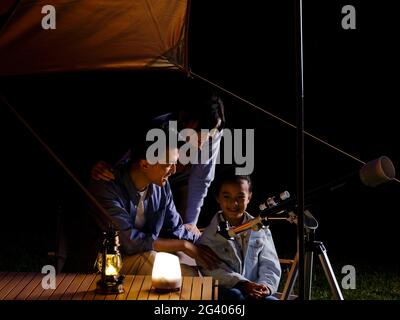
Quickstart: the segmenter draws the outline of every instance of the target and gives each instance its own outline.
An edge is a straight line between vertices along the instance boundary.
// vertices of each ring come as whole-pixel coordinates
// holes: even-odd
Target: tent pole
[[[305,295],[305,284],[304,233],[304,91],[303,46],[303,11],[302,0],[294,0],[295,20],[295,24],[294,28],[295,32],[295,51],[296,93],[296,99],[297,127],[296,131],[297,141],[297,156],[297,206],[298,225],[297,235],[297,250],[299,259],[298,263],[299,285],[299,300],[309,299]]]
[[[103,207],[96,199],[71,171],[63,162],[44,141],[33,129],[27,122],[10,103],[6,100],[4,96],[0,93],[0,102],[2,101],[4,105],[8,107],[10,111],[25,127],[54,160],[57,162],[66,173],[76,184],[85,195],[90,202],[96,210],[98,214],[98,216],[94,214],[90,209],[89,212],[92,216],[94,220],[98,225],[100,229],[104,231],[111,227],[116,230],[118,230],[118,226],[114,223],[108,212]]]

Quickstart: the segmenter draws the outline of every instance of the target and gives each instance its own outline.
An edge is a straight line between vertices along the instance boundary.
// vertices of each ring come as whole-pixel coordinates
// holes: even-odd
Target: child
[[[221,261],[216,269],[210,270],[202,266],[201,270],[203,274],[211,276],[219,281],[219,300],[228,300],[263,299],[277,300],[271,295],[276,292],[280,280],[281,270],[279,261],[269,227],[258,231],[248,230],[238,234],[234,240],[228,240],[218,233],[218,226],[220,222],[227,221],[231,227],[247,222],[253,218],[250,214],[245,211],[252,195],[252,184],[249,176],[236,175],[232,172],[221,177],[216,186],[216,197],[221,209],[213,218],[210,224],[204,231],[197,244],[207,246],[214,251]]]

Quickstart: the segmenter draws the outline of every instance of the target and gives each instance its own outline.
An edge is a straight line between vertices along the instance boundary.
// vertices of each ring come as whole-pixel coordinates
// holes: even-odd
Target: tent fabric
[[[56,11],[56,29],[42,29],[42,20],[47,14],[42,12],[42,7],[50,3],[46,0],[30,1],[22,0],[4,27],[0,35],[0,75],[11,75],[63,71],[133,69],[186,69],[187,59],[188,0],[83,0],[79,1],[67,0],[51,1]]]

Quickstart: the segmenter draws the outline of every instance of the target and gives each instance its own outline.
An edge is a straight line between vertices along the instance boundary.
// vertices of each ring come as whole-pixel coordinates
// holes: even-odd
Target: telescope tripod
[[[305,244],[305,265],[304,269],[305,275],[305,300],[311,300],[312,278],[313,264],[314,254],[318,255],[319,259],[324,271],[326,279],[329,285],[334,298],[337,300],[344,300],[343,296],[335,276],[324,245],[321,241],[315,241],[315,229],[306,227]],[[282,294],[282,299],[287,300],[292,293],[298,274],[298,252],[294,259],[288,275],[288,278],[285,284]]]

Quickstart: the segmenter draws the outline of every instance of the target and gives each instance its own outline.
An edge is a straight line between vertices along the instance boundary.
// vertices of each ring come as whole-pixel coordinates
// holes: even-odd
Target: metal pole
[[[297,125],[297,209],[298,221],[297,244],[298,255],[299,259],[298,263],[299,273],[299,299],[304,301],[305,295],[305,286],[304,239],[304,89],[303,66],[303,51],[302,8],[302,0],[295,0],[295,52],[296,62],[295,66],[296,72],[296,95]]]

